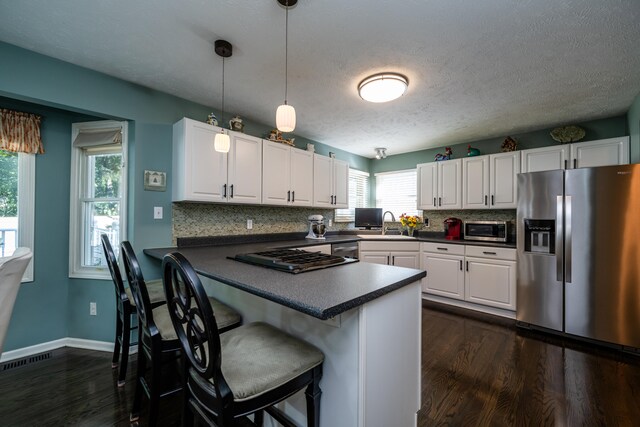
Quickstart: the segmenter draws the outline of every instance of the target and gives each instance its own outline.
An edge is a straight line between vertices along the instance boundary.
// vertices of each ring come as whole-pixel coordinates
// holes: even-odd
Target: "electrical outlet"
[[[154,207],[154,219],[163,219],[163,207]]]
[[[328,222],[328,226],[331,227],[333,222],[332,219],[329,219]]]
[[[96,302],[90,302],[90,315],[95,316],[97,315],[97,306]]]
[[[253,223],[252,219],[247,219],[246,227],[249,231],[250,230],[253,228]]]
[[[424,223],[424,227],[430,227],[430,223],[429,218],[426,218],[425,216],[424,220],[423,225]]]

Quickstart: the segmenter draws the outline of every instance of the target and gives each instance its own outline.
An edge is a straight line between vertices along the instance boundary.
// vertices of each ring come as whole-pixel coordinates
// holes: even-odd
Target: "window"
[[[72,124],[73,147],[72,152],[70,226],[70,277],[99,278],[111,279],[100,241],[100,235],[106,232],[117,255],[120,243],[125,238],[126,224],[126,174],[125,170],[126,156],[127,122],[102,121]]]
[[[417,176],[416,169],[393,172],[381,173],[376,174],[376,207],[383,208],[384,211],[391,211],[395,216],[398,221],[401,214],[405,213],[409,215],[421,215],[417,208]]]
[[[369,173],[349,168],[349,196],[348,209],[335,209],[335,222],[353,222],[355,219],[355,207],[368,207],[369,203]]]
[[[34,208],[35,186],[35,154],[17,153],[0,150],[0,257],[11,256],[17,247],[27,247],[34,251]],[[23,277],[23,281],[33,281],[33,259]]]

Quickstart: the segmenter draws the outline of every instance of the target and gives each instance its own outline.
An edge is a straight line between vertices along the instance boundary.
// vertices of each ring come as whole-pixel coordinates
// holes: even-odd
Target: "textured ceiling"
[[[387,147],[390,155],[453,143],[494,137],[625,113],[640,90],[640,1],[636,0],[404,0],[301,0],[289,13],[289,103],[295,106],[299,121],[295,133],[367,157],[373,157],[375,147]],[[275,110],[284,98],[284,9],[274,0],[32,0],[26,1],[0,0],[0,40],[213,107],[220,107],[222,61],[213,52],[213,41],[221,37],[233,43],[235,55],[226,62],[226,110],[268,125],[275,123]],[[407,94],[398,100],[383,104],[369,104],[360,99],[355,88],[362,78],[381,70],[403,73],[411,80]]]

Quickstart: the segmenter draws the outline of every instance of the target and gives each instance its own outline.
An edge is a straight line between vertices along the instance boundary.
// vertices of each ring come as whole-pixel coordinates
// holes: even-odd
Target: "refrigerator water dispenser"
[[[530,253],[551,254],[555,254],[555,220],[528,219],[524,219],[525,235],[525,246],[524,251]]]

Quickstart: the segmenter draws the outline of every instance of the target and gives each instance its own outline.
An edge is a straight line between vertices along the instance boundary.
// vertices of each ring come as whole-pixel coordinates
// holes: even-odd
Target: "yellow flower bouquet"
[[[407,229],[407,235],[412,236],[416,228],[423,220],[418,216],[412,215],[408,215],[404,212],[400,217],[401,225]]]

